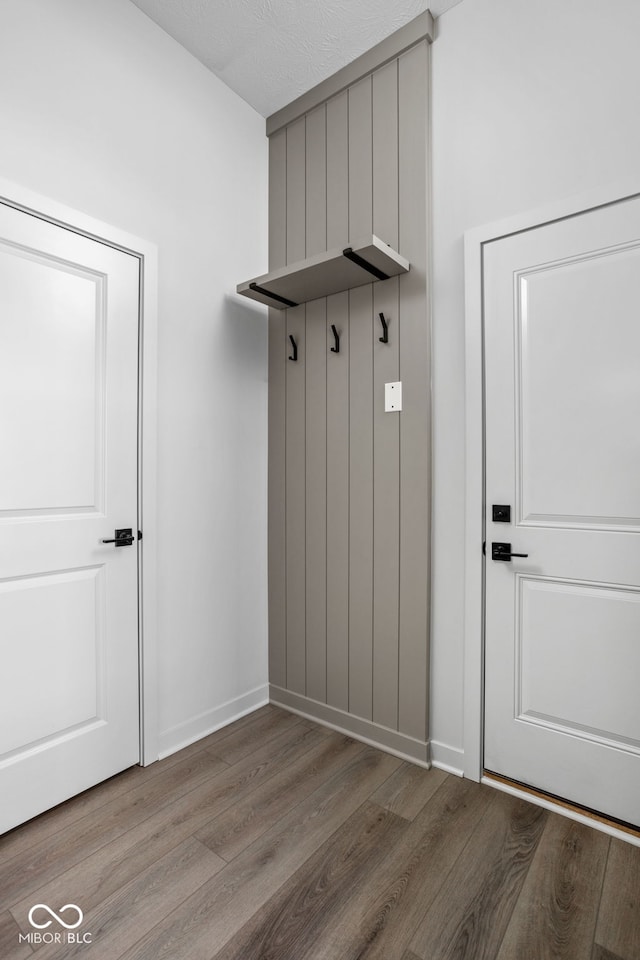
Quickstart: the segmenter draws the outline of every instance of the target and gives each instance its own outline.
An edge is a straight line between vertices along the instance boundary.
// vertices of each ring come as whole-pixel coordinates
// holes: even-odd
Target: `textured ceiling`
[[[436,16],[461,0],[353,0],[131,0],[143,11],[261,114],[266,117],[331,75],[427,9]]]

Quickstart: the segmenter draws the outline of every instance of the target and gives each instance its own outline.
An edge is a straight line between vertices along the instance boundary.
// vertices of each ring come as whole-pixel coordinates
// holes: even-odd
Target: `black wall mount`
[[[261,294],[270,298],[278,303],[281,303],[288,307],[294,307],[299,305],[297,303],[275,293],[270,291],[254,282],[251,282],[249,286],[251,290]]]
[[[374,265],[370,263],[360,255],[354,252],[350,246],[343,249],[343,255],[348,259],[367,271],[379,280],[384,280],[389,278],[389,274],[384,272]]]

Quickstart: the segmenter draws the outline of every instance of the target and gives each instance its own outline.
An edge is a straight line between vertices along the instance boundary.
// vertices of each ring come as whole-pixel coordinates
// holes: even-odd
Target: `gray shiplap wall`
[[[411,262],[410,273],[269,315],[269,565],[270,677],[272,699],[423,761],[427,760],[430,515],[430,374],[427,284],[428,43],[425,39],[363,79],[270,136],[270,270],[324,250],[357,242],[373,231]],[[384,382],[403,382],[403,412],[384,414]],[[389,344],[379,343],[381,310],[389,320]],[[299,361],[289,362],[289,334],[297,339]],[[333,323],[340,333],[340,354],[331,353]]]

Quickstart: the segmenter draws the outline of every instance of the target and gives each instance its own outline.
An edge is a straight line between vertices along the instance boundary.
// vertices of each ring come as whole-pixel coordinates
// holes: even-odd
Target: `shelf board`
[[[237,293],[272,307],[282,309],[373,282],[408,272],[410,265],[406,259],[374,235],[351,247],[329,250],[237,285]]]

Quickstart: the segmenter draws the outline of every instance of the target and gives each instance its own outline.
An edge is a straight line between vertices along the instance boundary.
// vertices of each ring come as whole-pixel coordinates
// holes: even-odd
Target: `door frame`
[[[140,733],[140,764],[146,766],[159,758],[158,718],[157,621],[157,317],[158,253],[156,245],[10,181],[0,178],[0,201],[4,204],[135,256],[140,264],[138,366],[138,512],[143,538],[138,544],[138,610]]]
[[[493,223],[466,231],[464,237],[465,263],[465,463],[464,666],[463,689],[464,720],[463,731],[463,776],[479,783],[483,778],[484,714],[484,640],[485,558],[481,549],[485,538],[485,456],[483,250],[486,243],[629,198],[640,195],[640,178],[636,177],[593,189]]]

